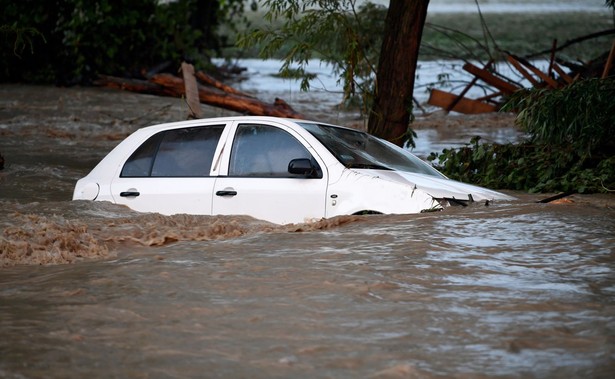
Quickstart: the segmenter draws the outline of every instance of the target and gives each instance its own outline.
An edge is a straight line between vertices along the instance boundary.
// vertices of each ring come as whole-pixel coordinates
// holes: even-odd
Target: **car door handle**
[[[136,191],[123,191],[125,192],[120,192],[120,197],[136,197],[140,195],[140,192]]]
[[[219,190],[221,191],[217,191],[216,194],[218,196],[235,196],[237,195],[237,191],[233,190]]]

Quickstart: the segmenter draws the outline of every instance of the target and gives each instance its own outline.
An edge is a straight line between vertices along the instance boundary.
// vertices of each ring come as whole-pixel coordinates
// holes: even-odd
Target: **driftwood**
[[[535,86],[540,86],[540,81],[532,77],[523,67],[527,67],[531,72],[537,76],[550,87],[555,89],[561,86],[552,78],[548,75],[544,73],[527,61],[521,58],[515,56],[511,54],[507,54],[507,60],[520,72]]]
[[[491,104],[485,103],[481,101],[466,98],[447,92],[435,89],[432,89],[428,100],[428,104],[446,109],[449,109],[460,113],[469,114],[489,113],[497,111],[497,107]]]
[[[185,87],[186,102],[187,102],[189,109],[189,113],[188,118],[203,118],[203,112],[200,106],[197,84],[193,65],[185,62],[183,62],[181,66],[181,70]]]
[[[573,83],[580,78],[598,78],[605,79],[615,75],[615,39],[610,50],[592,61],[583,64],[579,64],[558,59],[555,53],[576,43],[603,36],[615,34],[615,29],[610,29],[569,40],[560,46],[555,38],[550,49],[520,57],[503,51],[506,60],[532,87],[537,88],[561,89]],[[474,77],[458,95],[434,89],[432,90],[428,103],[442,108],[448,112],[452,110],[463,113],[481,113],[499,109],[507,97],[520,90],[524,89],[520,83],[492,70],[491,60],[484,68],[480,68],[468,62],[464,64],[463,69]],[[494,92],[480,98],[472,99],[464,97],[468,92],[479,80],[485,83]],[[549,53],[548,67],[545,73],[533,65],[528,59],[542,55]]]
[[[287,103],[280,99],[276,99],[274,104],[267,104],[257,99],[224,92],[211,89],[202,85],[197,85],[199,95],[199,99],[202,103],[242,113],[253,115],[262,115],[293,118],[304,118],[301,114],[295,111]],[[182,79],[169,74],[158,74],[152,77],[150,81],[165,88],[177,97],[183,96],[184,90],[184,84]]]
[[[511,94],[515,92],[521,88],[500,78],[494,75],[487,70],[486,69],[482,69],[469,63],[465,63],[463,67],[464,70],[470,73],[478,78],[482,80],[486,83],[496,88],[500,91],[506,94]]]
[[[221,82],[201,71],[197,71],[195,75],[198,81],[205,85],[208,85],[221,90],[224,92],[241,96],[246,97],[253,98],[253,96],[240,91]]]
[[[249,115],[270,116],[289,118],[306,118],[283,100],[276,98],[273,104],[266,103],[218,82],[214,87],[205,86],[196,82],[196,89],[201,103]],[[100,76],[94,83],[95,85],[141,93],[181,98],[186,96],[184,80],[174,75],[161,73],[153,75],[148,80],[132,79],[107,76]],[[201,81],[205,75],[197,72],[196,77]]]

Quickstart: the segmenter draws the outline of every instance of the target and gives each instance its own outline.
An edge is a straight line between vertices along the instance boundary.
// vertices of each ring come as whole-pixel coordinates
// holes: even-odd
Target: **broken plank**
[[[519,72],[534,86],[537,86],[541,83],[533,77],[521,64],[510,55],[509,56],[508,54],[507,59]]]
[[[456,105],[451,109],[454,111],[466,114],[471,114],[488,113],[497,111],[497,107],[491,104],[484,103],[479,101],[466,98],[458,98],[458,95],[436,89],[432,89],[428,100],[428,104],[442,108],[447,109],[451,104],[457,100]]]
[[[601,78],[604,79],[608,77],[611,68],[615,55],[615,40],[613,40],[612,46],[605,65]]]
[[[553,67],[553,68],[561,78],[568,84],[572,83],[575,80],[567,74],[556,62],[554,62]]]
[[[203,118],[203,112],[200,106],[197,84],[193,65],[186,62],[182,62],[181,66],[181,70],[183,77],[184,82],[185,90],[186,101],[189,108],[189,114],[188,118]]]
[[[515,56],[509,54],[508,57],[509,62],[513,63],[516,68],[518,66],[512,62],[515,61],[522,65],[526,67],[533,73],[536,75],[551,87],[555,89],[559,87],[559,84],[552,78],[537,68],[527,61]]]
[[[483,102],[484,101],[493,101],[493,99],[499,96],[502,96],[502,92],[496,92],[491,94],[483,96],[479,98],[474,99],[474,100]]]
[[[486,83],[496,88],[506,94],[511,94],[515,92],[521,88],[513,84],[499,78],[488,71],[489,70],[482,69],[470,63],[466,63],[463,67],[464,70],[468,72],[477,77]]]

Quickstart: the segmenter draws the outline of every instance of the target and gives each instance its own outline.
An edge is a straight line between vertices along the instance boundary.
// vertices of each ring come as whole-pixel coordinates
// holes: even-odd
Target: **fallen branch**
[[[246,93],[240,91],[234,88],[224,84],[207,74],[202,71],[197,71],[195,75],[198,81],[203,84],[208,85],[221,90],[224,92],[241,96],[245,97],[254,98],[253,96]]]
[[[574,44],[582,42],[586,40],[604,36],[608,35],[615,34],[615,28],[613,29],[609,29],[598,32],[593,33],[566,41],[566,42],[555,49],[549,49],[537,52],[530,54],[524,56],[525,59],[529,59],[549,53],[553,52],[557,52],[562,50]]]
[[[256,99],[212,90],[207,87],[198,84],[199,99],[202,103],[234,111],[251,115],[256,115],[295,118],[304,118],[301,114],[295,111],[287,103],[280,99],[276,99],[274,104],[268,104]],[[182,79],[169,74],[158,74],[152,77],[150,81],[163,87],[168,91],[174,94],[175,97],[181,97],[183,93],[184,84]]]
[[[204,86],[197,83],[198,97],[201,103],[234,111],[242,114],[291,118],[305,118],[303,115],[297,112],[288,104],[284,100],[276,98],[273,104],[268,104],[252,97],[244,96],[232,93],[222,92],[221,90]],[[163,96],[176,97],[180,98],[185,96],[184,87],[184,81],[180,78],[170,74],[155,74],[148,81],[144,80],[121,78],[109,76],[100,76],[98,80],[94,82],[95,85],[141,93]]]

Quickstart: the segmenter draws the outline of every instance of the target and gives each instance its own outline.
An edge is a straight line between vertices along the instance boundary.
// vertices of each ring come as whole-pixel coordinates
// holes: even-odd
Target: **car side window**
[[[217,126],[197,127],[175,129],[161,132],[153,136],[137,149],[124,165],[121,173],[121,177],[204,177],[209,176],[214,154],[220,137],[225,125],[215,125]]]
[[[302,177],[298,175],[288,173],[288,165],[292,159],[311,159],[315,166],[318,166],[309,152],[294,136],[283,130],[269,125],[247,124],[238,125],[231,152],[229,171],[229,176],[252,177]]]

